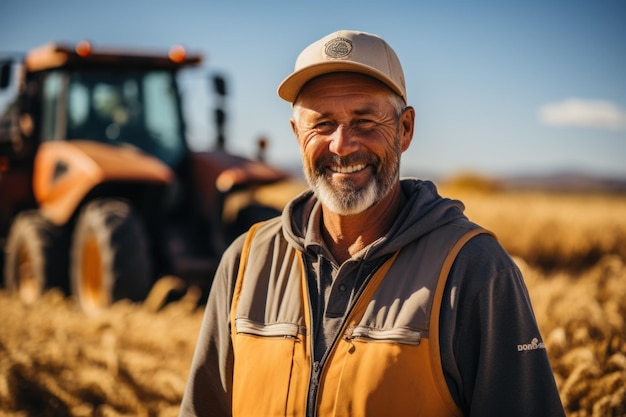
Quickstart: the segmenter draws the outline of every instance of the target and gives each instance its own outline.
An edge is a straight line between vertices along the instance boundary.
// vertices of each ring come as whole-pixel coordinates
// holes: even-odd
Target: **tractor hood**
[[[287,178],[288,174],[267,164],[259,161],[255,161],[240,157],[221,151],[215,151],[211,152],[205,152],[193,153],[191,157],[191,164],[196,177],[203,183],[203,188],[214,188],[223,193],[227,193],[238,189],[273,183]]]
[[[215,151],[211,152],[200,152],[191,154],[189,160],[192,174],[194,178],[195,194],[199,212],[203,213],[209,218],[222,218],[222,208],[224,197],[230,192],[273,183],[287,178],[288,174],[259,161],[255,161],[232,155],[222,151]]]
[[[159,160],[131,146],[114,146],[91,141],[51,141],[42,143],[39,148],[35,160],[33,183],[34,193],[44,215],[56,224],[63,224],[69,219],[87,193],[99,184],[109,181],[149,182],[166,184],[172,181],[174,173],[168,166]]]

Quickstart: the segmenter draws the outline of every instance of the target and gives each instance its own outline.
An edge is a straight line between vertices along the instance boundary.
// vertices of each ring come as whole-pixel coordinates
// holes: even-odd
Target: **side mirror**
[[[225,102],[225,98],[227,94],[226,87],[226,81],[221,75],[213,75],[213,82],[214,90],[218,97],[218,102],[215,111],[214,122],[215,120],[217,135],[217,149],[224,149],[226,140],[225,135],[225,130],[224,128],[226,120]]]
[[[213,77],[214,89],[217,94],[223,97],[227,95],[226,86],[226,82],[224,78],[221,76],[217,75]]]

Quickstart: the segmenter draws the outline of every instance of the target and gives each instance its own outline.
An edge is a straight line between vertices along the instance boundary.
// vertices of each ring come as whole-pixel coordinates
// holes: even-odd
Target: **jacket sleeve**
[[[223,417],[231,415],[231,405],[233,354],[230,333],[230,309],[234,285],[239,264],[241,249],[243,242],[243,236],[237,240],[224,252],[216,273],[208,299],[193,358],[187,382],[180,409],[180,417]]]
[[[441,313],[440,336],[443,369],[450,391],[465,415],[475,417],[503,415],[510,416],[557,417],[565,415],[552,371],[521,272],[509,256],[494,238],[484,235],[472,239],[463,249],[455,261],[448,280]]]

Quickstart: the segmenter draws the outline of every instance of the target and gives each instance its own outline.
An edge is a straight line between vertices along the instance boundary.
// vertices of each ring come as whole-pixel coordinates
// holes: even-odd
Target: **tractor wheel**
[[[151,265],[146,235],[139,218],[127,202],[114,199],[99,199],[91,202],[83,208],[76,224],[72,241],[70,275],[72,290],[84,311],[88,313],[95,313],[107,307],[113,302],[123,299],[142,301],[148,293],[151,285]]]
[[[10,292],[18,295],[21,300],[28,304],[32,304],[38,300],[46,288],[57,287],[67,290],[68,249],[67,232],[65,228],[54,225],[46,219],[36,210],[29,210],[19,214],[12,223],[5,248],[4,276],[5,286]]]

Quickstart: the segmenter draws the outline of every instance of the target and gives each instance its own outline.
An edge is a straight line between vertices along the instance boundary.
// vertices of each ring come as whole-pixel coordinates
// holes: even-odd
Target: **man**
[[[279,217],[254,227],[226,250],[213,284],[181,409],[181,416],[444,416],[564,416],[563,409],[520,271],[491,234],[467,220],[461,202],[440,197],[431,182],[399,178],[400,154],[408,148],[414,131],[414,109],[408,106],[403,71],[396,55],[383,39],[371,34],[340,30],[310,45],[298,57],[294,72],[281,83],[277,94],[294,106],[291,125],[301,150],[304,173],[311,189],[292,200]]]

